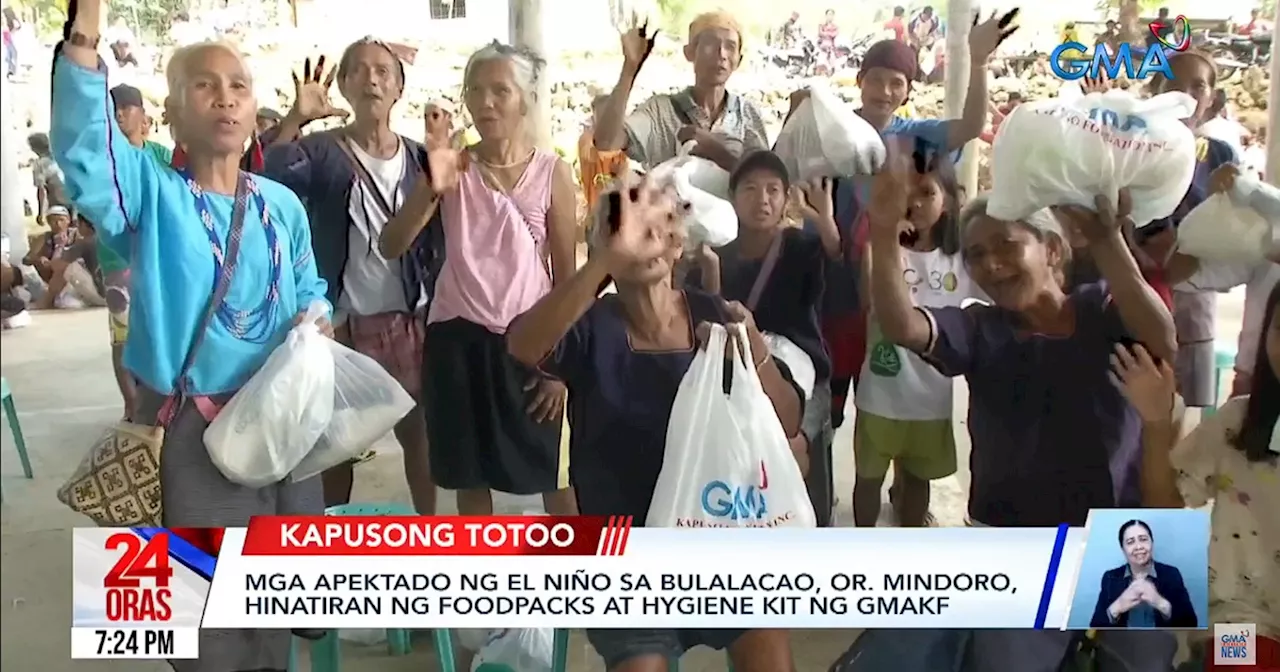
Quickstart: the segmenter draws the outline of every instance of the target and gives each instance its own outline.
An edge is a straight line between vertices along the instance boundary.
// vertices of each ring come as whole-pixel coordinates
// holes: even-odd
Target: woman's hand
[[[429,104],[424,111],[428,170],[428,178],[434,194],[438,196],[453,190],[458,184],[462,173],[467,169],[467,152],[459,150],[458,136],[452,132],[453,114],[439,105]]]
[[[1117,384],[1144,422],[1168,422],[1174,420],[1174,393],[1177,386],[1173,369],[1164,360],[1157,365],[1145,347],[1136,344],[1131,348],[1120,342],[1111,356],[1111,370]]]
[[[1143,581],[1133,581],[1108,608],[1108,614],[1114,621],[1135,607],[1142,602],[1142,585]]]
[[[749,345],[751,364],[758,369],[766,363],[770,357],[770,351],[749,310],[739,302],[733,301],[725,305],[730,324],[743,324],[747,334],[748,344],[741,343],[736,329],[728,329],[728,340],[726,344],[725,358],[729,358],[733,352],[730,348],[736,348],[744,362],[749,361],[745,345]],[[696,327],[695,334],[700,348],[706,348],[712,327],[711,322],[702,322]]]
[[[1172,415],[1176,385],[1175,374],[1167,361],[1157,364],[1142,345],[1136,344],[1130,348],[1123,344],[1117,344],[1111,357],[1111,364],[1116,383],[1137,411],[1144,422],[1150,423],[1169,422],[1173,420]]]
[[[334,338],[334,329],[328,317],[322,317],[315,321],[315,325],[320,332],[327,337]],[[306,317],[307,311],[303,310],[296,314],[292,322],[292,326],[297,326],[301,324]]]
[[[1064,226],[1073,229],[1073,233],[1081,236],[1090,244],[1101,242],[1120,232],[1129,219],[1132,207],[1132,202],[1129,190],[1125,188],[1118,190],[1117,203],[1114,207],[1108,198],[1100,195],[1095,197],[1093,210],[1077,205],[1056,206],[1052,209]]]
[[[1228,163],[1220,166],[1211,173],[1209,183],[1209,195],[1226,193],[1234,189],[1236,180],[1240,175],[1240,170],[1238,165]]]
[[[828,177],[821,177],[793,187],[793,196],[796,200],[804,217],[816,223],[834,223],[833,196],[833,180]]]
[[[612,213],[611,221],[600,222],[596,225],[616,226],[601,249],[606,267],[612,274],[635,265],[650,263],[667,253],[672,244],[673,234],[677,229],[677,216],[682,210],[671,190],[660,188],[649,178],[638,180],[631,174],[622,179],[617,192],[605,196],[618,203],[617,213]]]
[[[300,79],[296,71],[292,73],[295,90],[295,99],[291,114],[302,122],[308,122],[328,118],[344,119],[349,116],[348,111],[335,108],[329,95],[329,91],[337,75],[337,67],[332,67],[326,75],[324,71],[325,59],[322,55],[317,61],[313,72],[310,58],[305,59],[302,76]]]
[[[895,151],[886,162],[881,172],[876,175],[872,184],[868,216],[872,234],[891,236],[895,239],[903,231],[904,227],[910,228],[906,222],[913,185],[910,164],[910,157],[899,151]]]
[[[542,376],[536,376],[527,382],[524,388],[526,392],[533,391],[532,399],[525,411],[537,422],[549,422],[559,420],[562,414],[567,394],[567,387],[560,381]]]

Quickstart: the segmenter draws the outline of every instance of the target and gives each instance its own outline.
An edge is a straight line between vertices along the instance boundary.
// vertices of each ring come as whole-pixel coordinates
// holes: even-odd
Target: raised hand
[[[304,61],[303,73],[300,79],[296,71],[292,73],[295,90],[295,99],[291,114],[305,122],[329,118],[345,119],[350,113],[333,106],[329,91],[337,75],[337,67],[332,67],[326,75],[324,68],[326,59],[322,56],[316,60],[314,71],[310,57]]]
[[[647,21],[642,23],[637,15],[633,14],[630,26],[621,36],[621,46],[624,58],[624,65],[630,72],[638,72],[653,50],[658,32],[656,29],[650,30]]]
[[[891,235],[895,238],[902,232],[906,220],[914,184],[910,157],[904,153],[895,151],[890,156],[881,170],[875,177],[872,184],[868,217],[873,234]]]
[[[453,133],[453,117],[451,112],[436,104],[429,104],[424,111],[425,140],[429,177],[432,190],[437,196],[457,188],[460,177],[467,167],[467,154],[459,149],[459,136]]]
[[[1143,346],[1139,344],[1129,347],[1123,344],[1117,344],[1111,357],[1111,365],[1115,381],[1145,422],[1153,423],[1171,421],[1176,383],[1174,373],[1168,362],[1156,363]]]
[[[793,196],[796,200],[804,217],[812,222],[821,222],[834,221],[833,208],[833,189],[834,179],[827,177],[821,177],[793,187]]]
[[[1013,24],[1019,13],[1020,8],[1015,8],[998,17],[995,12],[985,21],[979,22],[979,15],[975,13],[969,39],[970,56],[977,62],[985,62],[1000,44],[1017,30],[1018,26]]]
[[[607,224],[613,228],[603,249],[607,266],[612,271],[621,270],[637,264],[649,263],[667,253],[671,246],[671,231],[677,227],[676,221],[678,205],[670,190],[661,189],[649,179],[638,180],[630,175],[619,185],[618,191],[608,195],[611,203],[616,202],[618,207]]]
[[[1076,205],[1056,206],[1052,208],[1063,226],[1071,229],[1091,244],[1102,241],[1122,230],[1131,215],[1132,203],[1129,190],[1125,188],[1119,190],[1116,204],[1112,205],[1110,198],[1100,195],[1095,197],[1094,209]]]
[[[1210,178],[1209,190],[1210,194],[1214,194],[1227,193],[1233,189],[1237,179],[1241,173],[1238,165],[1227,163],[1221,165],[1211,173]]]

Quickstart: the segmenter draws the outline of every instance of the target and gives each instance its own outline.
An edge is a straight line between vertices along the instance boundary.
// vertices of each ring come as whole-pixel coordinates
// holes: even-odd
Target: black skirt
[[[504,337],[472,322],[459,318],[427,325],[423,361],[423,405],[426,413],[432,474],[438,486],[450,490],[489,489],[520,495],[544,493],[567,487],[567,451],[562,451],[562,419],[542,423],[534,421],[526,411],[536,391],[523,389],[538,373],[509,356]]]

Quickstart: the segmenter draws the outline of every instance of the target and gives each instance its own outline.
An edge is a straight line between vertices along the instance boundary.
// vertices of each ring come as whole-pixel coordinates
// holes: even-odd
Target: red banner
[[[269,555],[273,556],[438,555],[620,555],[624,552],[632,523],[631,517],[470,516],[291,516],[287,517],[253,517],[248,528],[243,553],[247,556]]]

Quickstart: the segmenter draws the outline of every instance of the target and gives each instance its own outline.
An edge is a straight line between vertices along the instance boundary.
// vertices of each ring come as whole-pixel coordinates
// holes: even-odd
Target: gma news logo
[[[1168,60],[1171,53],[1185,52],[1191,45],[1191,29],[1185,16],[1180,15],[1170,21],[1157,21],[1149,23],[1149,29],[1157,42],[1136,62],[1130,45],[1126,43],[1120,44],[1114,57],[1110,56],[1105,49],[1095,47],[1091,56],[1085,45],[1075,41],[1066,42],[1055,47],[1050,56],[1050,66],[1054,74],[1063,80],[1072,81],[1084,78],[1098,79],[1104,75],[1109,79],[1116,79],[1123,70],[1126,78],[1142,80],[1158,73],[1167,79],[1173,79],[1173,73]]]
[[[105,593],[107,620],[114,623],[166,623],[172,618],[170,581],[174,572],[170,563],[169,534],[161,532],[146,540],[130,532],[119,532],[110,535],[105,542],[105,550],[119,552],[119,558],[102,579]]]
[[[1214,624],[1214,636],[1212,643],[1214,650],[1214,664],[1220,666],[1251,666],[1256,665],[1257,658],[1256,643],[1256,624]]]

